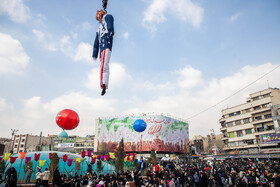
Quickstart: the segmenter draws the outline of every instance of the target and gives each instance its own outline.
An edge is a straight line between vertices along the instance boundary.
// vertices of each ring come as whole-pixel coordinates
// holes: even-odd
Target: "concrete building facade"
[[[37,151],[39,145],[39,147],[42,145],[50,145],[51,143],[51,138],[49,137],[42,137],[35,135],[26,134],[22,134],[20,135],[15,135],[12,144],[12,149],[13,153],[25,152],[33,152]]]
[[[211,134],[204,137],[200,135],[195,135],[190,141],[190,145],[194,148],[195,152],[195,154],[199,155],[204,154],[218,154],[222,152],[223,152],[224,145],[222,140],[223,136],[222,134],[216,134],[218,135],[212,134]],[[215,153],[212,151],[215,150]]]
[[[85,137],[74,136],[64,137],[54,136],[50,136],[52,139],[52,144],[54,148],[55,151],[59,151],[75,153],[80,153],[83,151],[90,150],[94,152],[95,152],[94,148],[95,136],[93,135],[89,135]]]
[[[268,144],[264,144],[260,142],[260,136],[268,134],[272,134],[279,133],[280,111],[280,90],[277,88],[271,88],[250,94],[245,103],[230,108],[222,109],[222,117],[219,121],[221,125],[221,129],[220,129],[223,134],[223,138],[222,139],[225,145],[224,149],[226,153],[233,154],[246,154],[265,153],[266,150],[273,149],[277,151],[279,147],[279,143]]]

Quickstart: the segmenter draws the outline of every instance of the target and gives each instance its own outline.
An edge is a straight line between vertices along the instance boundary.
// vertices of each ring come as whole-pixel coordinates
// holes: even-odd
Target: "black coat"
[[[61,185],[62,181],[61,182],[61,177],[60,173],[58,169],[56,169],[53,174],[53,185]]]

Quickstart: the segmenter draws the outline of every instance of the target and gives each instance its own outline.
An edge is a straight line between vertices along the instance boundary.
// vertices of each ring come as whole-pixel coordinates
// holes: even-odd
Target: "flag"
[[[248,180],[245,175],[242,180],[246,182],[246,184],[248,184]]]
[[[38,170],[41,169],[38,165],[36,169]]]

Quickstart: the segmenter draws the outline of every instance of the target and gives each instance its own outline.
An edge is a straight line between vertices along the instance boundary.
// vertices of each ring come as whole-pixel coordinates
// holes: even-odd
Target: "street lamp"
[[[16,129],[11,129],[12,133],[11,139],[11,143],[9,145],[8,151],[10,151],[13,139],[13,137],[18,130]]]

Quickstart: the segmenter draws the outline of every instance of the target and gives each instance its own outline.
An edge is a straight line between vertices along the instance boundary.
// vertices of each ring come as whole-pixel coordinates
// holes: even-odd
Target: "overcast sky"
[[[220,127],[221,110],[245,102],[250,93],[272,87],[280,87],[280,68],[275,69],[280,63],[280,0],[265,1],[261,0],[249,1],[237,0],[233,1],[213,0],[128,0],[123,1],[109,0],[107,10],[115,18],[115,31],[114,44],[110,63],[111,73],[109,89],[104,97],[100,97],[99,76],[99,62],[91,59],[92,47],[98,25],[95,16],[96,10],[102,8],[101,0],[0,0],[0,137],[11,137],[11,129],[19,129],[18,134],[28,133],[39,134],[43,130],[43,135],[58,134],[62,130],[55,124],[55,118],[58,112],[66,108],[74,109],[80,116],[80,125],[68,134],[83,136],[94,133],[95,118],[101,117],[147,113],[167,114],[189,120],[190,138],[197,134],[206,135],[213,128],[218,134]],[[232,97],[218,105],[193,118],[190,117],[214,105],[271,71],[272,72]]]

